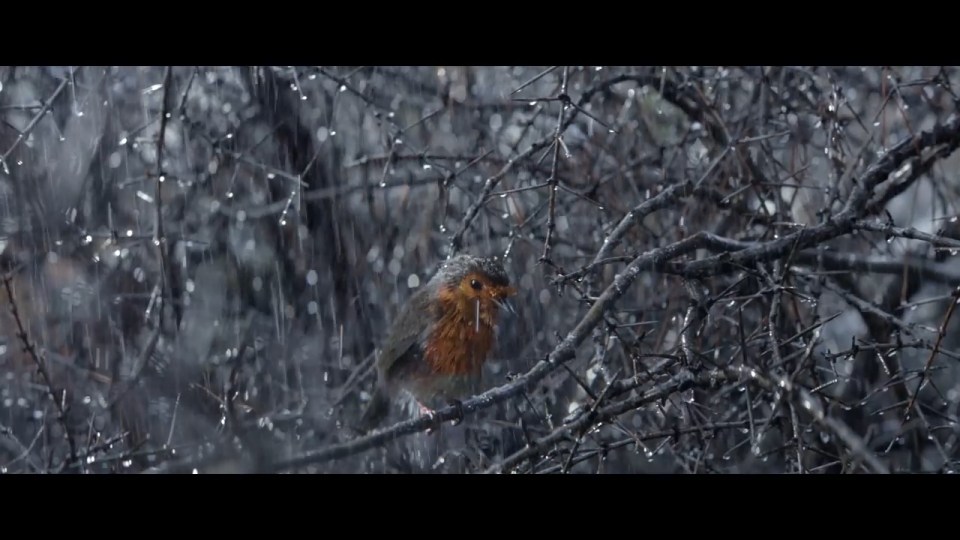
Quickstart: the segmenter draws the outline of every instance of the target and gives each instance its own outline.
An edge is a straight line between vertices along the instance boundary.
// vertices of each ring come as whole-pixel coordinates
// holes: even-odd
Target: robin
[[[372,398],[360,419],[360,430],[370,430],[388,414],[391,402],[404,392],[414,398],[421,414],[431,414],[434,410],[429,406],[439,402],[460,406],[459,398],[478,391],[483,366],[494,345],[499,308],[515,313],[508,299],[518,292],[511,285],[503,266],[497,259],[460,255],[444,262],[433,278],[407,301],[393,324],[376,364],[378,379]]]

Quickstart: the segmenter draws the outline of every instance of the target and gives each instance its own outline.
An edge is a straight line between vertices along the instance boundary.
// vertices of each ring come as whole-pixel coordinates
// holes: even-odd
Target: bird
[[[392,325],[376,362],[377,382],[357,427],[364,432],[376,427],[389,412],[392,403],[405,393],[416,401],[421,415],[433,414],[435,404],[442,403],[462,407],[461,397],[478,392],[483,367],[494,347],[501,309],[516,315],[510,297],[517,295],[517,288],[512,286],[501,261],[497,258],[461,254],[445,260],[432,278],[406,301]]]

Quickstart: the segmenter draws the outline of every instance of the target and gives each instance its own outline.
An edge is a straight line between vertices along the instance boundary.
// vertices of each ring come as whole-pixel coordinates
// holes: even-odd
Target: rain
[[[174,66],[60,67],[6,66],[0,77],[0,474],[255,474],[470,474],[955,473],[960,466],[960,314],[960,185],[954,172],[960,164],[960,70],[951,67],[697,66]],[[508,286],[498,282],[491,266],[455,267],[461,253],[501,264]],[[383,415],[372,428],[360,424],[381,390],[389,392]],[[513,287],[509,313],[496,298]]]

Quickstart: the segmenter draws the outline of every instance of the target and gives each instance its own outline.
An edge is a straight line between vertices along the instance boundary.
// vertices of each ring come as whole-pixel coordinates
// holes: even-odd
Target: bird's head
[[[481,322],[489,326],[495,326],[500,307],[514,314],[516,312],[508,299],[516,294],[517,290],[512,286],[501,262],[494,258],[486,258],[467,255],[459,255],[444,262],[435,278],[441,303],[448,309],[455,309],[462,319]]]

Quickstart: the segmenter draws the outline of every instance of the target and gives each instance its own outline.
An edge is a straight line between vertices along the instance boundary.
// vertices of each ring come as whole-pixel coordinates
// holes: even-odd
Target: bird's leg
[[[434,410],[428,407],[417,401],[420,416],[427,416],[432,415],[436,412]]]
[[[426,406],[418,400],[416,402],[418,406],[419,415],[433,418],[435,416],[436,412],[432,409]],[[432,426],[426,429],[426,434],[433,434],[437,428]]]

